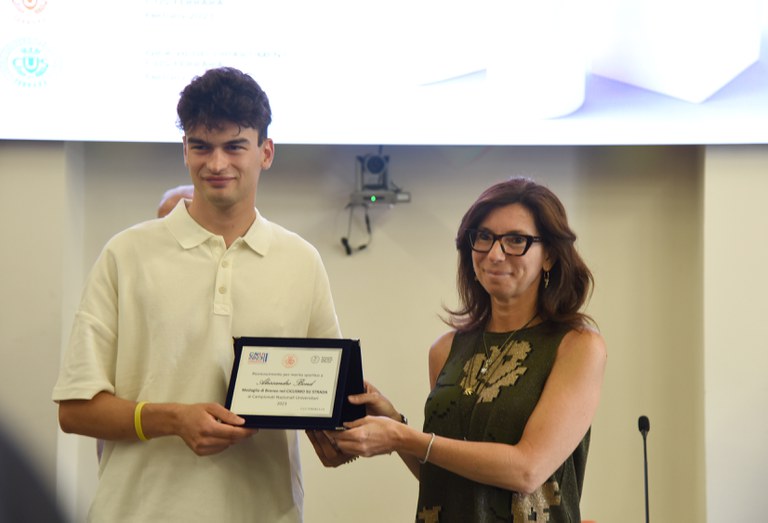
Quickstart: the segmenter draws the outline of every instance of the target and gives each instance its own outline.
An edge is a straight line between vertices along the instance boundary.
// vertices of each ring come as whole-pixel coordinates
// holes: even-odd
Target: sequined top
[[[569,329],[563,326],[544,323],[518,331],[505,345],[509,333],[486,333],[487,349],[483,343],[482,332],[457,333],[447,360],[426,402],[424,430],[448,438],[516,444],[520,439],[526,423],[537,403],[553,365],[559,344]],[[582,489],[590,435],[588,431],[574,452],[536,492],[526,495],[472,481],[429,463],[421,466],[419,495],[416,521],[427,523],[553,522],[580,522],[579,503]],[[485,374],[481,373],[487,350],[489,356]]]

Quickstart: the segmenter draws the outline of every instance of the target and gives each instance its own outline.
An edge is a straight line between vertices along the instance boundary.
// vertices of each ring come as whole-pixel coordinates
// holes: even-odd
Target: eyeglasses
[[[517,234],[507,234],[497,235],[485,230],[477,230],[473,229],[468,231],[468,236],[471,248],[476,252],[485,253],[489,253],[498,240],[502,250],[506,255],[521,256],[526,254],[533,243],[543,241],[543,237]]]

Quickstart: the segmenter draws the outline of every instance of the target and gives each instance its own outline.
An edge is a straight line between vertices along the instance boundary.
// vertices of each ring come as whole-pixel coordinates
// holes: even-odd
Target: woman
[[[425,522],[580,521],[579,502],[583,484],[591,424],[598,405],[606,358],[605,344],[590,318],[580,311],[591,291],[592,275],[574,247],[576,237],[568,225],[565,211],[559,199],[548,189],[526,178],[515,178],[489,187],[463,216],[456,241],[459,254],[458,285],[461,306],[446,321],[453,329],[436,340],[429,352],[430,393],[426,401],[424,432],[408,427],[395,407],[369,383],[367,393],[349,398],[352,402],[367,404],[368,416],[347,424],[347,430],[332,434],[334,444],[343,454],[369,456],[396,451],[420,482],[416,521]],[[328,464],[334,464],[333,449],[324,448]],[[323,445],[313,438],[316,448]]]

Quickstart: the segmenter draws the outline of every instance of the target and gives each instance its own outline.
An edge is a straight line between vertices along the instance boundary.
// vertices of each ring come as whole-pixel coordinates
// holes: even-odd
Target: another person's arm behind
[[[193,185],[180,185],[165,191],[157,208],[157,217],[161,218],[169,214],[181,199],[193,199],[194,189]]]

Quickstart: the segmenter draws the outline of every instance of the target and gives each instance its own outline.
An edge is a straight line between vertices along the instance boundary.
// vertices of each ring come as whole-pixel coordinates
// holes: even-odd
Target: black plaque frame
[[[342,349],[337,384],[333,404],[333,411],[331,417],[288,416],[243,414],[235,412],[246,420],[245,426],[252,428],[282,429],[335,430],[343,429],[343,422],[351,421],[365,416],[365,406],[353,405],[348,401],[348,396],[365,392],[362,370],[361,350],[359,340],[342,338],[291,338],[269,337],[234,337],[234,358],[225,406],[230,410],[236,388],[237,376],[244,347],[284,347],[302,350],[317,348],[327,348]]]

